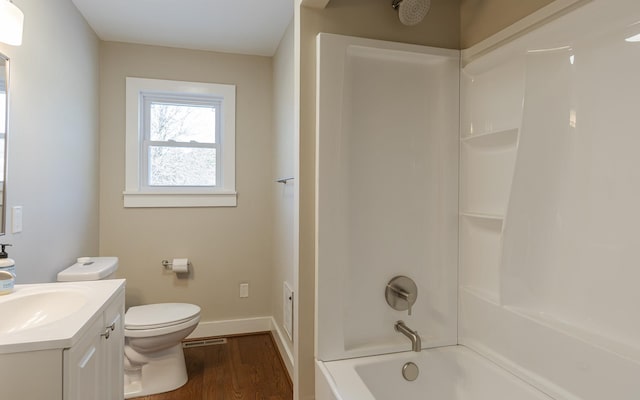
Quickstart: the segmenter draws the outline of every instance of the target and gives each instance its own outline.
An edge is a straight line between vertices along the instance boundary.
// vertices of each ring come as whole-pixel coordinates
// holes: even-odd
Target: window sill
[[[237,207],[237,192],[203,193],[159,193],[137,192],[124,192],[124,208],[168,207]]]

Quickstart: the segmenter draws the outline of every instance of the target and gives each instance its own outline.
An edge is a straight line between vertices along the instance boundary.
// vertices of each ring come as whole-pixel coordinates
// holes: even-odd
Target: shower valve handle
[[[412,308],[417,298],[418,292],[416,284],[412,279],[405,276],[397,276],[387,283],[385,290],[385,298],[390,307],[398,311],[408,311],[408,315],[412,315]]]
[[[394,295],[398,297],[407,302],[408,306],[408,315],[412,315],[412,304],[410,300],[410,293],[407,292],[403,290],[404,289],[389,284],[387,287]]]

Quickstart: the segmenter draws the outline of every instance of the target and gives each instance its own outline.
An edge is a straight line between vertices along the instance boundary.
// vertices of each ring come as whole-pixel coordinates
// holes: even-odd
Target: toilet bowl
[[[178,388],[185,384],[188,379],[181,341],[195,329],[200,319],[200,308],[196,305],[181,303],[164,303],[130,307],[125,315],[125,398],[143,396],[170,391]]]
[[[188,378],[181,341],[189,335],[197,326],[200,319],[200,306],[184,303],[161,303],[130,307],[125,314],[124,323],[125,342],[124,347],[124,393],[126,399],[170,391],[179,388],[187,382]],[[118,268],[118,257],[79,258],[77,263],[59,273],[57,281],[78,281],[110,279]]]

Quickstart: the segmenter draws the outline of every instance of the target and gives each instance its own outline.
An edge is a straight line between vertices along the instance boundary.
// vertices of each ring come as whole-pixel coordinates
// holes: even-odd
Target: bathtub
[[[316,400],[482,400],[554,400],[490,361],[464,346],[448,346],[423,351],[419,353],[407,352],[326,362],[316,361]],[[408,381],[403,378],[402,367],[406,362],[413,362],[418,366],[420,373],[415,381]]]

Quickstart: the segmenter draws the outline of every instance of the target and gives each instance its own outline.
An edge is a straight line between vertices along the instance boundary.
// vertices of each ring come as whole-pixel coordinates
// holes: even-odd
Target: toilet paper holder
[[[172,270],[173,264],[171,261],[165,259],[161,261],[162,266],[167,270]],[[190,266],[191,266],[191,262],[189,261],[187,265]]]

